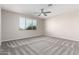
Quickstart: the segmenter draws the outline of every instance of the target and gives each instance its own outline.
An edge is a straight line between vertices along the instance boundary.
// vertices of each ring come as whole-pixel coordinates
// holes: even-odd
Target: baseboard
[[[48,35],[38,35],[40,36],[35,36],[24,38],[17,39],[9,40],[2,41],[2,42],[13,41],[23,39],[28,39],[35,38],[43,36],[45,36],[48,37],[46,36],[53,38],[55,38],[63,40],[72,41],[79,42],[79,41],[71,40],[72,39],[67,39],[59,37],[52,36]],[[1,43],[0,45],[1,47]]]
[[[17,39],[13,39],[9,40],[11,39],[7,40],[5,40],[1,42],[13,41],[23,39],[28,39],[35,38],[43,36],[46,36],[44,35],[37,35],[39,36],[35,36],[24,38]]]
[[[79,42],[79,41],[68,39],[63,38],[59,37],[52,36],[48,35],[44,35],[52,38],[57,38],[58,39],[70,41],[75,42],[73,41],[78,42]]]

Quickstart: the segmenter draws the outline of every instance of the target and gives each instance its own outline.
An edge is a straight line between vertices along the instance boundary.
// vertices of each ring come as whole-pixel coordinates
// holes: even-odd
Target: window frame
[[[37,19],[32,18],[34,19],[30,18],[26,17],[27,16],[20,16],[19,19],[19,24],[20,22],[20,17],[24,17],[25,19],[25,29],[20,28],[20,23],[19,26],[19,30],[37,30],[38,26],[38,22]],[[28,19],[30,19],[32,22],[32,29],[26,29],[26,27],[27,23],[26,23]],[[36,21],[36,29],[33,29],[33,20]]]

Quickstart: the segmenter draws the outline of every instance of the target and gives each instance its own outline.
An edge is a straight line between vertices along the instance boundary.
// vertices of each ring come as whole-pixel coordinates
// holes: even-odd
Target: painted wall
[[[1,7],[0,9],[0,46],[1,44]]]
[[[24,16],[21,14],[19,14],[7,11],[3,10],[2,11],[2,41],[14,40],[18,39],[31,37],[43,35],[44,33],[43,27],[44,28],[43,24],[44,20],[38,19],[36,18],[38,22],[37,30],[19,30],[18,23],[19,25],[19,16]]]
[[[45,21],[45,30],[46,28],[45,32],[46,30],[46,35],[52,36],[53,37],[57,37],[67,39],[78,41],[79,41],[79,11],[74,11],[76,12],[72,12],[59,15],[55,16],[54,16],[50,18]]]

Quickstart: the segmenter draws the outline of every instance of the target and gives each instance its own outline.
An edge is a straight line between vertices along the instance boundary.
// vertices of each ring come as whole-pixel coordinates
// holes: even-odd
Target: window
[[[24,17],[20,17],[19,22],[19,27],[20,29],[29,30],[36,30],[37,28],[37,20]]]
[[[33,30],[35,30],[37,26],[37,21],[35,20],[33,20]]]
[[[21,29],[25,29],[25,17],[20,17],[19,22],[19,28]]]

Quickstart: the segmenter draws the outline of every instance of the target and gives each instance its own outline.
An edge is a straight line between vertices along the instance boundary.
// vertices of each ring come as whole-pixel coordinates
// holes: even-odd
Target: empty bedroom
[[[0,4],[0,55],[79,55],[79,4]]]

